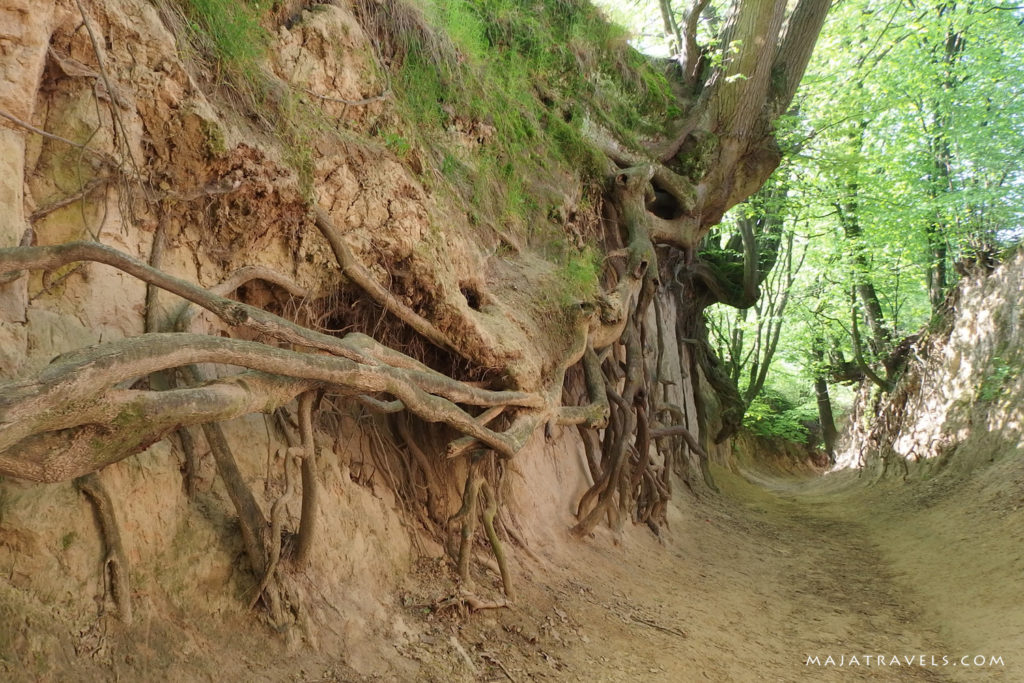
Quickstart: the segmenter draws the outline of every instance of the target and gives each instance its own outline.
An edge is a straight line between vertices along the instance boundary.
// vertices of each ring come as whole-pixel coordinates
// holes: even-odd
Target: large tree
[[[894,386],[915,332],[931,318],[943,314],[956,270],[967,272],[977,265],[989,266],[1002,247],[1019,240],[1021,168],[1018,162],[1024,110],[1022,28],[1017,10],[971,2],[880,3],[868,0],[841,4],[831,13],[812,66],[794,103],[799,112],[782,143],[793,150],[789,164],[792,221],[802,226],[798,240],[808,243],[808,268],[798,278],[779,353],[793,366],[805,367],[803,382],[814,387],[824,408],[828,382],[870,380],[885,391]]]
[[[748,307],[756,297],[758,284],[729,262],[720,267],[697,256],[702,240],[728,209],[754,194],[781,161],[773,125],[789,108],[827,11],[828,0],[735,0],[721,22],[717,10],[701,0],[685,9],[662,4],[677,23],[679,52],[665,65],[674,98],[671,115],[644,139],[604,125],[599,111],[584,111],[584,141],[600,152],[609,257],[600,296],[564,305],[557,321],[557,344],[529,346],[523,311],[468,281],[440,285],[418,299],[396,293],[360,261],[327,203],[317,203],[315,173],[309,189],[314,226],[330,247],[347,281],[427,344],[469,370],[457,378],[427,366],[428,353],[406,354],[362,334],[336,335],[319,325],[226,298],[255,279],[297,294],[302,290],[285,275],[252,269],[235,272],[220,287],[206,288],[163,273],[155,249],[148,265],[112,247],[89,241],[0,249],[0,275],[14,287],[31,271],[68,273],[73,263],[102,263],[188,301],[171,324],[136,337],[83,349],[57,358],[48,367],[0,385],[0,474],[32,481],[60,481],[83,476],[129,456],[180,429],[183,445],[191,427],[201,425],[240,519],[249,558],[271,611],[282,612],[272,578],[278,565],[281,530],[266,520],[241,477],[216,423],[248,413],[273,411],[300,397],[300,430],[290,455],[314,463],[311,413],[318,391],[344,396],[384,413],[406,412],[424,423],[447,424],[457,435],[446,447],[447,456],[470,458],[460,518],[465,526],[459,567],[466,575],[466,554],[480,513],[501,563],[493,522],[495,461],[514,457],[534,431],[547,423],[578,424],[590,449],[593,487],[580,502],[577,533],[586,534],[605,516],[625,514],[654,525],[663,519],[670,488],[675,439],[706,459],[702,449],[660,387],[684,382],[681,376],[666,377],[646,359],[661,357],[672,331],[655,328],[649,308],[656,297],[675,306],[678,334],[689,337],[703,308],[723,298]],[[381,37],[384,63],[396,70],[432,55],[438,69],[456,70],[473,66],[467,50],[453,50],[414,4],[395,0],[357,4],[366,31]],[[461,4],[435,3],[437,12],[496,11],[493,30],[476,14],[482,29],[466,39],[503,55],[525,47],[504,44],[500,28],[522,11],[515,3],[491,2],[471,11]],[[131,151],[92,149],[89,140],[67,140],[11,114],[7,119],[25,133],[79,149],[82,155],[124,170]],[[190,332],[195,305],[220,319],[231,338]],[[290,86],[266,75],[256,80],[263,96],[285,110]],[[568,371],[586,379],[583,405],[562,405],[563,382]],[[304,503],[300,546],[309,547],[316,507]],[[694,352],[712,384],[720,382],[707,348]],[[578,2],[555,2],[549,11],[569,15],[593,11]],[[303,466],[302,496],[315,497],[315,466]],[[207,377],[197,367],[211,363],[242,369],[239,373]],[[114,140],[124,133],[123,112],[111,106]],[[394,82],[409,93],[434,77],[421,70],[420,81]],[[437,268],[411,252],[410,272]],[[739,423],[733,414],[717,436],[721,440]],[[507,312],[503,317],[476,314],[487,306]],[[717,27],[712,41],[700,42],[707,25]],[[436,96],[423,106],[445,115]],[[429,481],[432,465],[417,458]],[[128,173],[149,193],[144,176]],[[125,206],[124,222],[132,222],[131,206]],[[489,382],[465,381],[475,373]],[[401,138],[387,140],[401,152]]]

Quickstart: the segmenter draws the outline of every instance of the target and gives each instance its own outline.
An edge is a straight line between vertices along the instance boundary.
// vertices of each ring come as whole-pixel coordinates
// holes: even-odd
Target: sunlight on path
[[[747,473],[747,477],[765,488],[749,487],[740,497],[774,498],[771,504],[807,524],[810,539],[815,526],[831,531],[833,543],[848,547],[832,557],[834,561],[851,554],[862,561],[836,563],[832,579],[847,582],[847,591],[860,596],[857,584],[865,581],[887,586],[894,603],[915,615],[908,628],[925,635],[939,648],[924,652],[928,666],[954,680],[1024,680],[1024,510],[1024,460],[1008,458],[997,464],[974,472],[974,477],[951,475],[935,477],[927,481],[885,480],[871,484],[851,470],[812,480],[783,479]]]
[[[723,491],[721,498],[683,499],[672,514],[664,546],[648,535],[627,534],[617,540],[606,534],[576,549],[579,571],[554,583],[546,595],[566,617],[563,631],[569,632],[558,679],[588,681],[798,681],[953,681],[1024,680],[1020,528],[1013,544],[987,545],[1007,532],[996,510],[962,505],[969,489],[933,491],[943,502],[929,508],[921,497],[927,488],[884,484],[868,487],[851,472],[817,479],[776,478],[717,470],[713,472]],[[972,520],[990,531],[964,533],[959,525]],[[1003,664],[977,666],[981,657],[1002,657]]]

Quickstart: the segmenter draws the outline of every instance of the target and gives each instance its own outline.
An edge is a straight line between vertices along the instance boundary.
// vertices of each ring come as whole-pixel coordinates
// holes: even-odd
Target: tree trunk
[[[855,289],[863,307],[865,317],[871,332],[871,349],[877,354],[883,354],[891,342],[891,336],[888,330],[879,298],[869,275],[871,266],[865,253],[863,242],[863,231],[859,221],[859,186],[857,181],[846,183],[844,202],[836,204],[842,229],[845,236],[853,246],[852,265]],[[858,128],[857,139],[858,148],[862,137],[862,129]]]
[[[933,314],[937,313],[944,302],[948,279],[947,270],[947,245],[940,232],[929,230],[928,235],[930,245],[931,261],[927,276],[928,293],[931,310]]]
[[[955,190],[951,171],[953,160],[953,154],[947,132],[953,124],[951,111],[944,111],[939,102],[933,102],[935,123],[933,124],[930,144],[932,152],[931,197],[936,203],[934,220],[926,229],[930,260],[927,276],[929,299],[933,314],[937,312],[943,303],[948,282],[947,267],[949,223],[942,214],[937,199]],[[955,90],[958,85],[957,79],[952,75],[954,67],[961,57],[965,44],[964,35],[951,27],[947,33],[941,58],[947,75],[941,86],[946,93]]]
[[[820,336],[814,339],[812,352],[815,365],[815,377],[814,384],[823,442],[831,463],[835,463],[835,447],[838,436],[838,431],[835,424],[827,380],[824,375],[825,360],[824,341]]]

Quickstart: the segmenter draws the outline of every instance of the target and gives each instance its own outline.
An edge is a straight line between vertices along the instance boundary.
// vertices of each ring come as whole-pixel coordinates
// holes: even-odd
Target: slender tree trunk
[[[841,219],[844,234],[854,245],[853,263],[855,288],[864,310],[864,314],[870,330],[873,350],[877,353],[888,347],[891,337],[886,324],[885,317],[877,292],[869,276],[870,266],[862,244],[862,230],[857,216],[856,183],[847,189],[853,195],[844,202]]]
[[[951,110],[944,111],[940,103],[936,100],[933,104],[935,118],[930,141],[932,151],[931,198],[937,200],[944,195],[955,191],[952,173],[953,154],[947,132],[953,124],[953,115]],[[930,260],[927,278],[931,311],[936,314],[943,303],[948,283],[947,265],[948,247],[947,238],[949,223],[936,205],[934,221],[926,229]],[[965,46],[964,34],[950,27],[947,32],[942,58],[946,76],[941,86],[944,91],[953,92],[960,82],[953,76],[955,64],[960,60]]]
[[[949,115],[945,115],[940,118],[940,122],[931,141],[933,160],[930,194],[936,205],[934,209],[935,215],[925,230],[929,251],[929,265],[927,273],[928,294],[932,312],[936,314],[943,302],[948,283],[947,266],[948,244],[947,238],[949,225],[938,206],[940,197],[954,191],[950,170],[952,163],[952,151],[944,130],[953,123]]]
[[[927,281],[930,305],[932,313],[937,313],[944,301],[948,283],[947,266],[947,245],[940,232],[929,230],[928,235],[930,246],[931,263],[927,275]]]
[[[843,201],[835,204],[844,234],[853,246],[852,265],[856,293],[861,302],[866,320],[871,333],[870,347],[876,355],[884,356],[892,344],[892,335],[889,330],[879,298],[870,277],[870,264],[866,255],[863,243],[863,231],[859,219],[859,183],[854,180],[845,184]],[[863,125],[859,125],[850,136],[851,145],[859,151],[863,143]]]
[[[824,340],[820,337],[815,337],[812,351],[815,364],[815,375],[814,384],[823,442],[831,463],[835,463],[835,447],[838,437],[838,431],[835,424],[834,416],[829,392],[828,383],[824,375],[825,359]]]
[[[659,0],[659,7],[661,12],[663,25],[664,34],[669,45],[670,53],[674,55],[680,54],[683,50],[682,37],[682,33],[674,15],[670,0]]]

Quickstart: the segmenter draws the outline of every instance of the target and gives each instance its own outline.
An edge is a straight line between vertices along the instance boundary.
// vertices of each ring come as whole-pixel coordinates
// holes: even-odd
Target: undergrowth
[[[649,120],[664,121],[674,113],[667,79],[627,45],[622,30],[608,23],[589,3],[575,0],[548,0],[526,3],[516,0],[361,0],[356,7],[390,53],[399,118],[390,132],[429,152],[445,181],[455,192],[470,219],[522,234],[538,242],[547,241],[548,231],[561,229],[547,222],[551,207],[564,199],[557,192],[559,175],[570,174],[592,184],[603,174],[605,159],[586,141],[582,128],[587,117],[627,139],[656,132]],[[482,126],[494,131],[486,140],[466,146],[453,133],[471,136]],[[641,118],[641,110],[653,118]]]
[[[808,425],[816,425],[818,418],[816,407],[806,402],[800,402],[799,398],[790,397],[771,389],[765,389],[752,401],[745,414],[743,422],[744,427],[754,433],[764,437],[781,439],[798,443],[808,443],[810,436]]]
[[[191,33],[208,54],[215,55],[217,65],[230,77],[237,77],[252,87],[260,88],[260,63],[267,51],[270,43],[270,35],[260,22],[261,13],[258,3],[245,0],[179,0],[188,20]]]
[[[422,181],[462,210],[471,222],[515,235],[562,267],[567,296],[577,296],[591,289],[593,256],[568,246],[560,221],[565,175],[574,176],[597,197],[607,161],[583,135],[587,119],[628,141],[656,133],[661,125],[678,115],[666,76],[627,44],[625,33],[583,0],[356,0],[355,9],[391,79],[395,114],[382,117],[372,132],[398,159],[425,161],[419,170]],[[331,131],[312,106],[294,93],[274,87],[263,65],[270,47],[273,3],[244,0],[175,0],[186,20],[191,41],[213,68],[218,81],[244,96],[256,117],[282,143],[287,161],[297,172],[305,195],[313,197],[313,140]]]

